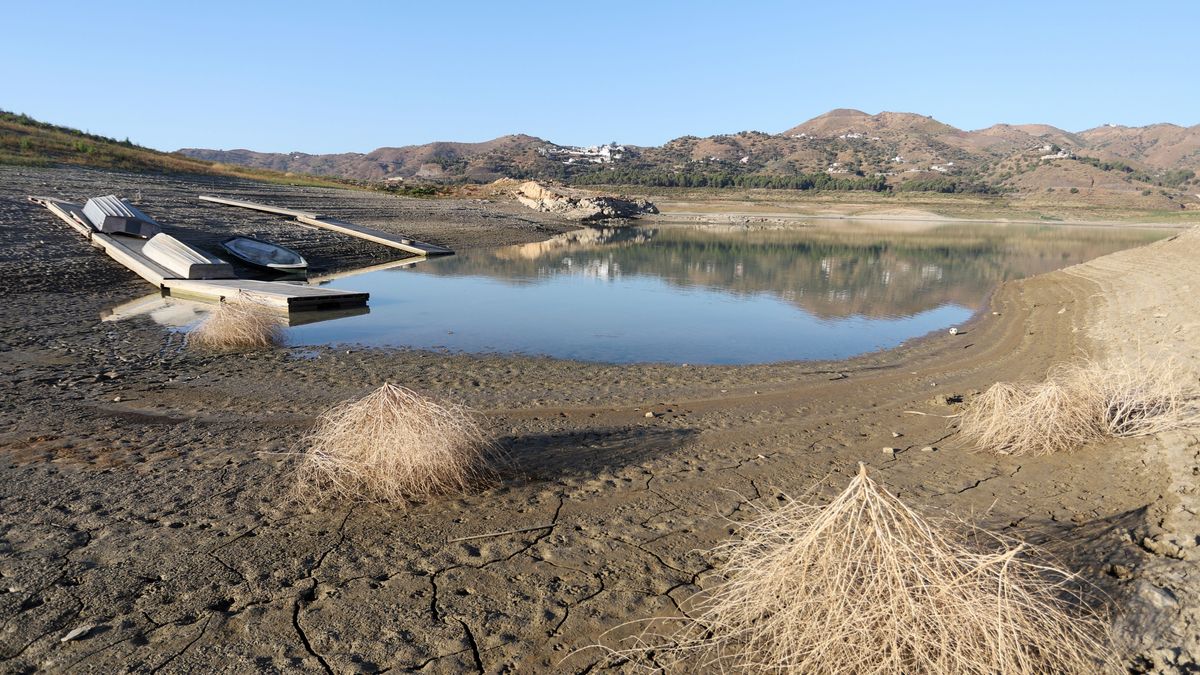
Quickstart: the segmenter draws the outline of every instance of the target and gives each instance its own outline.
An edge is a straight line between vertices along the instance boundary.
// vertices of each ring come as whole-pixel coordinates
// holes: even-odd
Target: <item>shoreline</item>
[[[1122,325],[1122,301],[1153,314],[1180,311],[1179,324],[1193,325],[1193,306],[1159,310],[1188,275],[1195,230],[1063,270],[1001,285],[958,337],[934,333],[892,349],[843,360],[737,366],[615,365],[526,357],[449,354],[391,349],[319,349],[315,359],[290,350],[218,357],[187,352],[178,337],[144,319],[105,324],[97,318],[104,306],[145,293],[69,232],[57,233],[18,203],[0,199],[4,237],[31,236],[33,268],[0,268],[5,278],[27,281],[0,312],[3,396],[0,400],[0,503],[6,522],[0,568],[11,591],[0,597],[0,658],[6,667],[106,671],[130,668],[206,669],[218,662],[232,669],[425,668],[436,670],[586,671],[601,655],[578,649],[624,636],[626,622],[672,614],[701,584],[713,561],[702,554],[778,495],[829,497],[865,462],[883,485],[921,510],[945,511],[1045,546],[1127,608],[1174,579],[1173,559],[1147,550],[1129,532],[1154,537],[1155,504],[1174,504],[1173,465],[1143,457],[1141,441],[1112,441],[1045,458],[986,455],[962,446],[946,419],[907,414],[908,409],[947,416],[960,408],[952,401],[995,383],[1041,378],[1049,366],[1105,344]],[[289,453],[301,451],[313,419],[333,403],[360,395],[386,380],[457,400],[483,411],[512,461],[496,486],[465,496],[434,498],[407,508],[337,502],[313,506],[292,500]],[[442,204],[445,225],[430,225],[426,204],[400,202],[397,227],[419,224],[444,242],[518,240],[570,227],[547,220],[536,229],[516,210],[509,220],[478,219],[491,233],[460,230],[458,204]],[[188,192],[186,181],[158,186],[164,206]],[[1153,655],[1172,638],[1165,632],[1157,644],[1129,643],[1127,654]],[[331,239],[328,260],[370,258],[370,252],[337,248]],[[94,627],[85,639],[62,643],[61,636],[85,624]],[[307,193],[253,186],[283,202]],[[51,177],[88,186],[96,175],[61,173]],[[533,531],[474,541],[458,538],[533,527]],[[1186,336],[1165,327],[1175,350],[1187,349]],[[1167,627],[1187,631],[1185,606]],[[1135,571],[1123,579],[1109,573],[1117,563]],[[1136,276],[1149,257],[1154,278]],[[347,210],[375,204],[355,197]]]
[[[740,212],[664,211],[659,214],[641,218],[648,223],[663,221],[671,223],[691,224],[695,221],[673,220],[677,217],[688,217],[711,222],[725,217],[731,221],[745,219],[752,223],[756,220],[800,221],[815,220],[827,221],[876,222],[959,224],[1022,225],[1033,225],[1071,227],[1111,227],[1154,228],[1183,230],[1200,225],[1200,220],[1194,223],[1139,221],[1131,222],[1111,220],[1043,220],[1004,218],[971,218],[944,216],[934,214],[917,216],[857,214],[805,214],[774,212]]]

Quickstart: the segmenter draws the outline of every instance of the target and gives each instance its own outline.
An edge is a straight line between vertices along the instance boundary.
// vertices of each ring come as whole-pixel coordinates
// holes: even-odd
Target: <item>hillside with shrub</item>
[[[193,149],[179,151],[188,157],[246,166],[387,183],[481,183],[503,178],[558,180],[577,185],[880,191],[911,191],[982,194],[1067,192],[1155,197],[1155,208],[1182,208],[1200,193],[1200,126],[1187,128],[1166,124],[1138,127],[1107,126],[1076,133],[1041,124],[1001,124],[968,132],[920,114],[891,112],[872,114],[840,108],[776,134],[751,131],[705,137],[683,136],[656,147],[609,144],[587,148],[558,145],[530,135],[512,135],[481,143],[444,143],[380,148],[372,152],[322,155]]]
[[[32,166],[72,165],[139,172],[230,176],[270,182],[330,186],[346,186],[347,180],[296,175],[237,164],[198,159],[178,153],[167,153],[140,146],[127,139],[120,140],[39,121],[25,115],[0,110],[0,164]]]

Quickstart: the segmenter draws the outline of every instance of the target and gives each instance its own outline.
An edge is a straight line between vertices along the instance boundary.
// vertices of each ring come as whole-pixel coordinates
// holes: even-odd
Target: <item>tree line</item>
[[[615,168],[595,171],[574,176],[569,180],[576,185],[629,185],[655,187],[712,188],[740,188],[883,192],[892,191],[985,194],[995,194],[999,192],[996,187],[964,177],[943,177],[909,180],[891,186],[883,176],[867,177],[851,175],[841,176],[818,172],[777,175],[722,172],[681,172],[628,168]]]
[[[821,172],[785,175],[743,174],[724,172],[674,172],[638,169],[607,169],[574,176],[572,182],[579,185],[633,185],[655,187],[714,188],[750,188],[804,190],[860,190],[881,192],[890,189],[884,177],[840,177]]]
[[[1097,158],[1085,156],[1077,156],[1077,161],[1090,165],[1105,171],[1114,171],[1126,174],[1132,179],[1162,187],[1178,187],[1196,177],[1195,171],[1188,169],[1171,169],[1155,176],[1119,160],[1102,160]]]

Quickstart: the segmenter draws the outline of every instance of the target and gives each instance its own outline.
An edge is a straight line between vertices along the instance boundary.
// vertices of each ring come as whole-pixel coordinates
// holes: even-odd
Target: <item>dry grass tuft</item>
[[[375,502],[399,503],[429,495],[464,492],[488,475],[487,463],[495,454],[495,446],[468,409],[458,405],[438,403],[404,387],[386,384],[363,398],[338,404],[323,415],[311,435],[308,451],[301,457],[298,472],[298,488],[302,496],[320,498],[328,497]]]
[[[974,401],[963,414],[960,427],[964,437],[973,441],[976,447],[1012,455],[1040,455],[1068,450],[1100,436],[1100,431],[1095,422],[1096,403],[1094,392],[1080,388],[1072,378],[1053,378],[1035,385],[995,384]]]
[[[1038,455],[1064,451],[1105,436],[1142,436],[1194,425],[1200,420],[1195,404],[1196,394],[1188,389],[1182,375],[1169,361],[1155,361],[1139,358],[1132,361],[1115,359],[1107,362],[1086,361],[1051,371],[1042,383],[1021,385],[997,383],[973,401],[961,418],[962,435],[980,449],[1015,455]]]
[[[613,652],[613,657],[656,669],[698,672],[827,673],[1098,673],[1113,667],[1106,625],[1096,614],[1084,609],[1070,589],[1073,576],[1029,561],[1027,547],[1002,545],[997,553],[959,542],[875,484],[862,468],[842,494],[824,508],[793,500],[743,527],[741,540],[724,545],[713,552],[728,561],[719,568],[725,582],[696,596],[696,605],[678,632],[665,638],[644,633],[635,647]],[[1001,540],[986,535],[979,538],[999,544]]]
[[[188,334],[187,343],[189,347],[206,351],[234,351],[268,349],[282,346],[286,340],[282,318],[263,305],[244,299],[222,301],[208,317]]]
[[[1186,376],[1169,360],[1150,361],[1144,357],[1133,361],[1115,360],[1106,368],[1094,366],[1080,368],[1075,377],[1081,388],[1097,392],[1099,425],[1105,434],[1118,437],[1139,437],[1197,425],[1200,420],[1196,392],[1188,387]]]

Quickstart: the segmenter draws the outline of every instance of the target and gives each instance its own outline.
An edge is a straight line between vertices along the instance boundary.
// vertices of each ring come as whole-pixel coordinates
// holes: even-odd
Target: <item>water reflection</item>
[[[831,226],[769,230],[683,226],[584,229],[534,244],[462,253],[407,269],[373,272],[339,282],[339,286],[371,293],[371,315],[292,330],[293,341],[302,344],[341,342],[485,352],[516,352],[612,362],[660,361],[702,363],[743,363],[794,359],[841,358],[888,346],[965,320],[984,303],[988,294],[1003,281],[1048,271],[1166,236],[1165,230],[905,223],[902,230],[843,223]]]
[[[542,242],[484,252],[470,252],[424,267],[420,272],[446,276],[477,275],[511,283],[527,283],[564,274],[613,281],[632,276],[656,277],[678,287],[701,287],[744,295],[770,293],[822,318],[907,316],[947,304],[978,308],[998,283],[1058,269],[1165,236],[1164,230],[1030,226],[908,224],[905,230],[871,228],[857,224],[758,231],[728,227],[599,228],[570,233]]]

